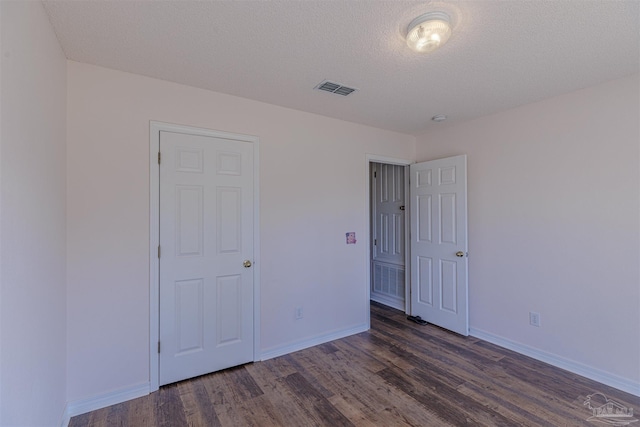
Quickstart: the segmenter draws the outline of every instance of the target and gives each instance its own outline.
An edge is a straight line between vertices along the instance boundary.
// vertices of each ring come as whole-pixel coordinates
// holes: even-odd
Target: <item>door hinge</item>
[[[161,152],[158,152],[158,164],[162,163],[161,162]]]
[[[161,256],[161,248],[159,244],[158,249],[158,258],[162,257]]]
[[[158,353],[160,353],[161,345],[160,346],[160,341],[158,341],[158,345],[157,349]]]

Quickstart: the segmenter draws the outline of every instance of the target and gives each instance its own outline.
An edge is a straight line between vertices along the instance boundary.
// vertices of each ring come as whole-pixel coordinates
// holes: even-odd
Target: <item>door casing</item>
[[[150,173],[150,205],[149,209],[150,215],[149,244],[150,268],[149,272],[150,280],[149,290],[150,298],[149,310],[150,316],[149,345],[150,377],[150,393],[159,389],[159,355],[158,350],[160,311],[159,300],[159,266],[158,250],[159,242],[159,194],[160,186],[158,156],[160,145],[160,131],[167,131],[188,134],[205,136],[252,143],[254,160],[254,192],[253,233],[254,251],[253,262],[254,304],[254,350],[253,361],[260,360],[260,280],[259,201],[259,138],[255,136],[237,134],[201,128],[166,123],[154,121],[150,121],[149,139],[150,159],[149,169]]]

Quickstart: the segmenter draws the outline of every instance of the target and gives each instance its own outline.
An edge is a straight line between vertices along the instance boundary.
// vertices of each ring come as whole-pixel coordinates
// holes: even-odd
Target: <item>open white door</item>
[[[420,317],[429,322],[462,335],[468,336],[468,288],[467,265],[467,211],[466,154],[453,157],[410,165],[411,231],[411,314]]]
[[[253,148],[250,142],[160,130],[160,162],[159,269],[160,282],[159,299],[160,310],[159,321],[159,385],[166,384],[252,361],[254,354],[254,290],[252,265],[254,253],[253,228],[254,201],[253,176]]]

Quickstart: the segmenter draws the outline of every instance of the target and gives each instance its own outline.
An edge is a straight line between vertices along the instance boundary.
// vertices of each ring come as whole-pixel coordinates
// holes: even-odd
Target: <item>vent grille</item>
[[[328,92],[333,93],[339,95],[345,96],[349,95],[357,90],[357,89],[341,85],[340,84],[328,81],[323,81],[314,88],[314,89]]]
[[[385,296],[395,298],[404,301],[405,297],[405,271],[403,267],[374,261],[373,264],[373,292],[384,294]]]

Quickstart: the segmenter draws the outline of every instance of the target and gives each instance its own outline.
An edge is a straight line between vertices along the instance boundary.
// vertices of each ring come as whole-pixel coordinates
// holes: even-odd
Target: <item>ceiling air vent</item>
[[[341,85],[340,84],[328,81],[323,81],[313,89],[329,92],[339,95],[345,96],[349,95],[357,90],[357,89],[352,88]]]

